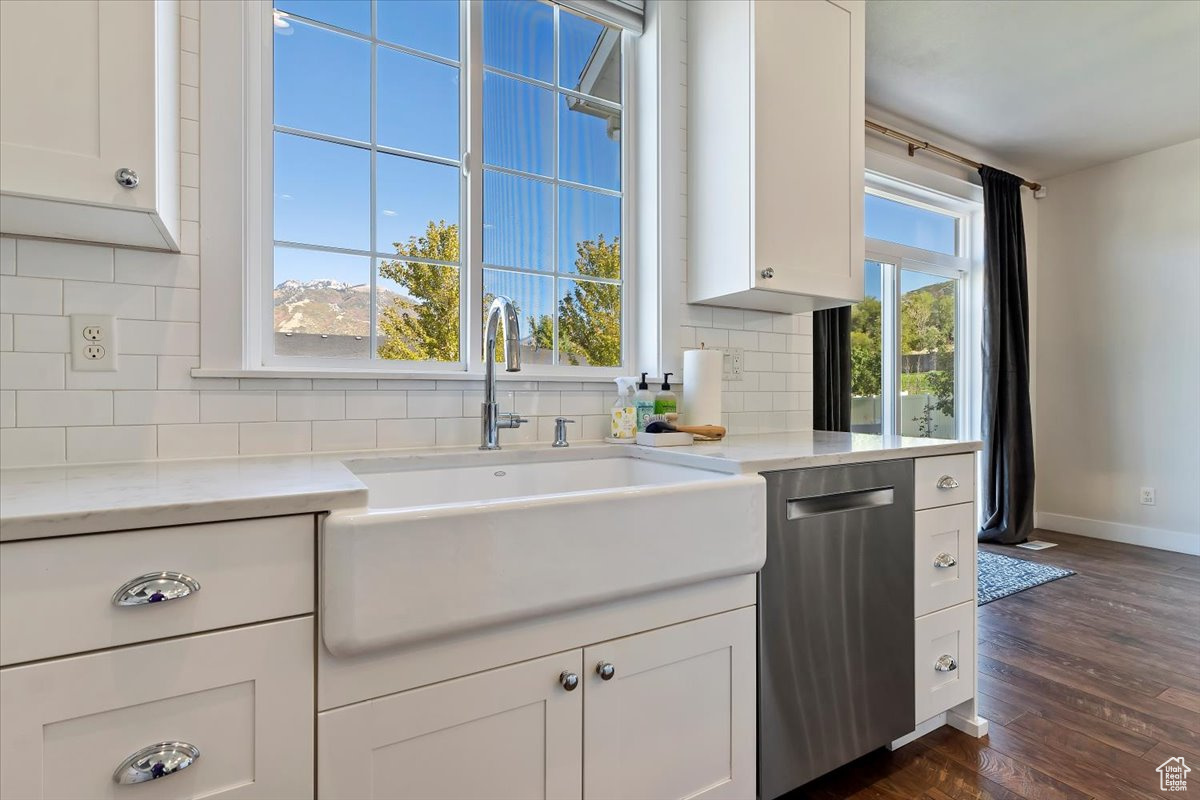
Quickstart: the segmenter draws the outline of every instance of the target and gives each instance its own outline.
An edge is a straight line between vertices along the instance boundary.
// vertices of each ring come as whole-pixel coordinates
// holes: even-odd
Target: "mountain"
[[[323,279],[308,281],[285,280],[273,289],[274,327],[278,333],[307,333],[354,336],[368,336],[370,328],[371,297],[369,284],[350,284],[334,280]],[[377,291],[381,308],[396,303],[410,309],[416,306],[410,298],[380,287]]]

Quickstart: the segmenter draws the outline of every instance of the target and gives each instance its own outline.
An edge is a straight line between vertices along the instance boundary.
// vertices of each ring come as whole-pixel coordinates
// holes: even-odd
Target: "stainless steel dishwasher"
[[[914,494],[913,461],[901,460],[857,465],[766,473],[768,522],[766,562],[759,576],[758,616],[759,706],[758,722],[759,796],[771,800],[914,729]]]

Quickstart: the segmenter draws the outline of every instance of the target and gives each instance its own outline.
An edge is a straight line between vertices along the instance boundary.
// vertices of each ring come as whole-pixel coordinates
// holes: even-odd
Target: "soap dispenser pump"
[[[664,373],[660,391],[655,395],[654,410],[655,415],[662,415],[670,413],[675,413],[677,410],[677,398],[675,393],[671,389],[669,378],[673,373]]]
[[[634,403],[637,428],[637,432],[645,432],[646,427],[654,413],[655,404],[654,396],[649,389],[646,372],[641,372],[641,379],[637,385],[637,391],[634,396]]]

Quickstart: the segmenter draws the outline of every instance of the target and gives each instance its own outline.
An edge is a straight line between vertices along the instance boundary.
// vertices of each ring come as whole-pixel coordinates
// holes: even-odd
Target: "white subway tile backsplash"
[[[110,389],[145,390],[155,389],[157,384],[157,367],[155,357],[143,355],[121,355],[118,359],[118,369],[114,372],[78,372],[71,369],[68,360],[66,374],[66,389]]]
[[[67,315],[81,313],[110,315],[123,319],[154,320],[154,289],[150,286],[139,286],[124,284],[75,281],[66,281],[63,285],[62,313]],[[38,313],[60,313],[56,311]]]
[[[199,189],[191,187],[182,187],[180,194],[180,215],[182,220],[187,221],[198,221],[199,217]]]
[[[772,409],[775,411],[796,411],[800,410],[800,394],[795,392],[780,391],[782,392],[772,392]]]
[[[311,379],[264,378],[244,379],[239,379],[239,388],[243,390],[260,391],[264,390],[287,391],[300,391],[309,390],[313,388]]]
[[[193,322],[199,322],[199,311],[200,295],[199,290],[193,289],[162,287],[156,287],[155,291],[156,303],[155,308],[157,320]]]
[[[744,312],[744,326],[746,330],[764,331],[768,332],[773,331],[775,318],[779,315],[770,312],[752,311],[748,310]]]
[[[781,373],[772,372],[768,373],[760,373],[758,377],[759,384],[758,391],[786,391],[786,380],[788,373]]]
[[[112,281],[114,274],[114,254],[112,248],[55,241],[23,239],[17,241],[17,274],[33,277],[73,279],[92,281]]]
[[[18,314],[12,316],[12,349],[19,351],[50,353],[67,353],[70,349],[70,329],[68,317],[60,316]]]
[[[376,420],[338,420],[336,421],[313,421],[312,426],[312,450],[320,452],[331,452],[374,449],[377,445]]]
[[[13,315],[9,314],[0,314],[0,351],[12,351],[14,348],[14,328]]]
[[[5,428],[0,431],[0,467],[53,465],[65,463],[66,457],[65,430],[61,428]]]
[[[61,280],[18,276],[0,276],[0,312],[11,313],[58,315],[63,314],[63,284]]]
[[[800,358],[799,354],[789,353],[774,353],[772,356],[772,369],[776,371],[789,372],[796,372],[800,371]]]
[[[119,349],[121,353],[152,355],[161,355],[194,356],[199,354],[199,324],[191,322],[150,321],[139,319],[120,319],[119,324]]]
[[[287,422],[251,422],[239,424],[239,453],[251,455],[293,453],[310,451],[312,447],[311,422],[289,421]]]
[[[786,352],[787,338],[782,334],[762,332],[758,334],[758,349],[769,352]]]
[[[561,407],[561,414],[566,415],[602,414],[606,411],[603,400],[603,392],[563,392],[560,399]]]
[[[157,429],[154,425],[137,426],[67,427],[67,460],[72,463],[94,463],[154,459],[157,455]]]
[[[237,423],[210,423],[208,424],[192,424],[162,425],[158,426],[158,457],[164,459],[174,459],[234,456],[239,452],[239,432]]]
[[[744,410],[748,412],[759,411],[767,411],[772,409],[772,393],[759,391],[744,393]]]
[[[377,381],[360,379],[312,379],[312,389],[317,391],[328,390],[337,390],[358,391],[366,393],[377,389]]]
[[[0,275],[12,275],[16,274],[16,240],[8,237],[0,237]]]
[[[191,370],[199,365],[199,356],[157,356],[158,382],[157,387],[161,390],[202,389],[214,389],[235,390],[239,389],[239,381],[235,378],[191,378]],[[122,364],[127,359],[123,357]]]
[[[115,278],[117,283],[192,288],[199,288],[199,258],[195,256],[122,249],[118,248],[115,252]]]
[[[60,390],[64,388],[65,357],[61,354],[10,352],[0,352],[0,389],[33,390]]]
[[[740,309],[726,308],[718,308],[712,308],[712,324],[714,327],[730,329],[741,329],[744,325],[744,311]]]
[[[180,23],[180,47],[183,52],[199,53],[200,40],[199,25],[197,19],[193,18],[190,16],[181,16]]]
[[[512,405],[511,410],[516,412],[525,417],[544,416],[552,416],[560,414],[561,408],[560,394],[556,392],[543,391],[531,392],[518,392],[513,393]],[[471,410],[471,414],[477,413],[477,410]]]
[[[433,417],[456,417],[461,414],[463,406],[463,393],[459,391],[445,391],[417,392],[408,393],[408,416],[412,418]]]
[[[397,449],[433,446],[436,442],[436,424],[434,419],[427,418],[423,419],[380,419],[377,423],[377,446],[382,449]]]
[[[281,421],[316,420],[337,420],[344,419],[346,415],[346,393],[341,391],[327,391],[323,392],[305,391],[298,392],[290,391],[277,392],[276,403],[276,418]]]
[[[180,62],[180,80],[181,84],[191,86],[199,86],[199,57],[197,52],[182,52]]]
[[[345,415],[348,419],[376,419],[403,418],[407,417],[407,394],[403,392],[347,391],[345,402],[346,406]]]
[[[734,330],[729,332],[728,338],[730,347],[738,347],[749,350],[755,350],[759,349],[759,333],[752,331]]]
[[[479,419],[444,417],[436,418],[436,445],[441,446],[462,446],[479,443],[481,431]],[[502,435],[514,434],[514,430],[505,430]],[[509,442],[513,438],[509,436]]]
[[[743,365],[746,372],[770,372],[773,368],[773,361],[772,354],[758,351],[747,350],[744,355]]]
[[[113,395],[113,422],[119,425],[199,423],[199,393],[194,391],[116,391]]]
[[[276,396],[274,392],[266,391],[234,391],[217,390],[202,392],[200,398],[200,422],[262,422],[275,420],[276,408]]]
[[[28,391],[17,391],[17,427],[107,426],[114,423],[112,391]]]
[[[16,392],[13,390],[2,390],[0,393],[0,428],[16,427]]]

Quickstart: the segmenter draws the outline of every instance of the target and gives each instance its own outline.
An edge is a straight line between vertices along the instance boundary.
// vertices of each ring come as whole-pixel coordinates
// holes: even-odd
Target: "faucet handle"
[[[575,423],[575,420],[568,419],[563,417],[557,417],[555,420],[556,425],[555,432],[555,438],[552,447],[568,447],[566,425]]]
[[[497,415],[502,421],[499,427],[508,428],[518,428],[521,424],[525,424],[529,423],[529,419],[521,417],[517,412],[501,412]]]

